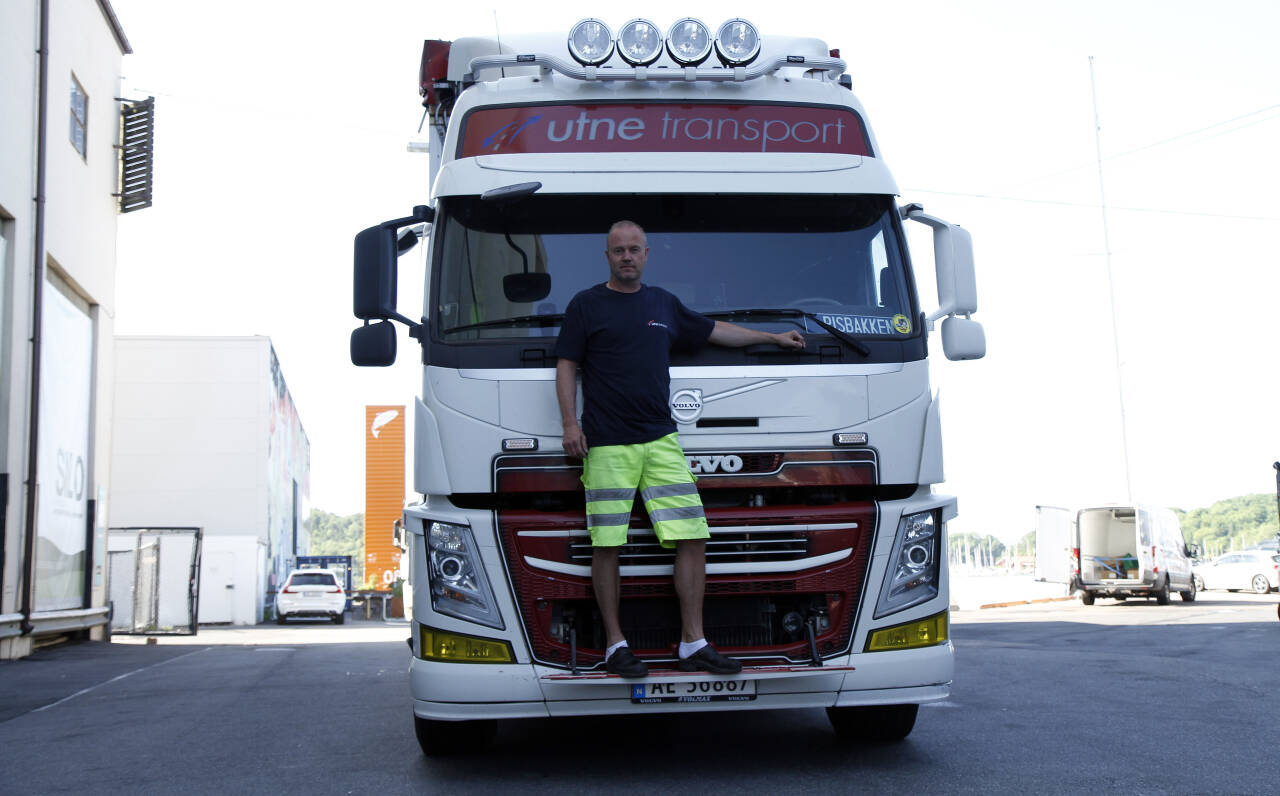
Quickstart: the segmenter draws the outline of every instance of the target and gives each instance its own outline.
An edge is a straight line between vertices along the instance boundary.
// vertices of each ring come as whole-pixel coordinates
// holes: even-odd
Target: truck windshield
[[[915,303],[902,253],[892,197],[867,195],[835,196],[719,195],[611,196],[536,195],[514,204],[487,203],[474,196],[442,198],[435,232],[434,331],[446,342],[556,336],[565,307],[577,292],[609,279],[604,250],[607,230],[614,221],[629,218],[645,228],[650,250],[642,281],[670,291],[691,309],[741,324],[871,339],[899,339],[917,334],[914,312]],[[504,277],[525,272],[549,275],[549,293],[535,297],[504,289]],[[793,309],[804,312],[741,312],[736,311]]]

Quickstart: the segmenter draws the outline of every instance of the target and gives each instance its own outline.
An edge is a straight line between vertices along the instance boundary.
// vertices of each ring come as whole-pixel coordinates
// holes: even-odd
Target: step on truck
[[[928,376],[929,335],[936,328],[948,360],[983,357],[970,235],[897,199],[898,191],[837,52],[818,39],[763,35],[741,18],[713,28],[691,18],[666,28],[635,19],[615,31],[593,18],[563,34],[425,41],[420,76],[430,176],[429,202],[356,236],[352,361],[361,366],[389,365],[396,359],[397,323],[406,326],[424,365],[414,416],[414,502],[404,513],[403,530],[414,597],[410,678],[416,734],[426,754],[476,749],[492,738],[497,719],[665,712],[824,708],[839,735],[874,740],[903,739],[914,726],[919,705],[948,698],[953,672],[945,529],[957,501],[933,490],[944,479],[939,405]],[[670,406],[710,524],[704,623],[710,643],[745,664],[740,675],[683,674],[675,665],[680,624],[669,552],[661,547],[638,504],[621,555],[622,626],[632,648],[651,668],[646,679],[624,681],[604,671],[605,636],[592,591],[580,461],[563,454],[553,348],[566,305],[577,292],[606,279],[605,234],[621,218],[645,227],[651,252],[644,277],[708,317],[776,332],[795,328],[807,338],[803,351],[764,346],[673,351]],[[938,307],[922,311],[904,231],[907,221],[931,227]],[[416,322],[400,313],[396,295],[398,257],[413,249],[425,257],[424,309]]]

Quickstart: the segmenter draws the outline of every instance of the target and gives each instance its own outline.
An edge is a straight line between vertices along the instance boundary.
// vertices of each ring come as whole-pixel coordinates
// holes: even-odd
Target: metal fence
[[[110,528],[108,536],[108,597],[112,606],[111,632],[123,634],[157,634],[194,635],[197,631],[202,529],[195,527],[139,528]]]

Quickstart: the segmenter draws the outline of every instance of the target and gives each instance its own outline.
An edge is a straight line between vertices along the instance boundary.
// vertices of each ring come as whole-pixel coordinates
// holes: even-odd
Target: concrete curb
[[[984,604],[979,606],[979,609],[1003,608],[1024,605],[1076,600],[1075,596],[1061,596],[1063,597],[1040,598],[1034,599]]]

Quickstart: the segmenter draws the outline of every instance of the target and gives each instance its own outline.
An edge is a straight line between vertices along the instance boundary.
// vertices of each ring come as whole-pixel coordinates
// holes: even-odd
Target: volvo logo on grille
[[[703,408],[702,391],[698,389],[682,389],[673,394],[670,403],[673,417],[677,422],[686,423],[693,422],[701,416]]]
[[[734,454],[718,455],[692,455],[686,457],[690,472],[697,474],[709,474],[718,472],[729,473],[738,473],[743,469],[744,463],[740,456]]]
[[[769,379],[704,396],[703,391],[697,388],[684,388],[673,393],[670,400],[672,418],[679,423],[693,423],[701,417],[705,405],[711,402],[739,395],[776,384],[783,383],[783,379]]]

